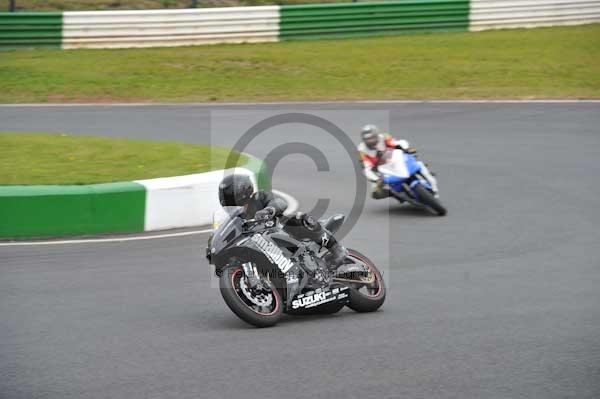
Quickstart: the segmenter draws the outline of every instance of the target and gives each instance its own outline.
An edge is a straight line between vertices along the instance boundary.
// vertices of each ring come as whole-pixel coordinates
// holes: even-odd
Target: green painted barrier
[[[62,13],[16,13],[0,12],[0,49],[7,49],[23,47],[60,47],[62,40],[62,32],[63,18]]]
[[[138,232],[144,230],[145,205],[146,193],[144,186],[131,182],[92,185],[40,186],[0,186],[0,238],[39,237],[125,232]]]
[[[267,166],[265,162],[255,157],[249,156],[248,158],[248,162],[241,167],[248,169],[255,174],[256,178],[257,185],[260,190],[270,191],[272,189],[270,175],[268,171]]]
[[[281,40],[364,36],[421,31],[467,31],[469,23],[469,0],[407,0],[405,1],[381,2],[317,4],[308,5],[282,6],[280,10],[280,36]]]
[[[172,215],[171,209],[182,203],[189,203],[190,197],[195,195],[193,190],[189,189],[188,183],[184,183],[185,190],[181,190],[177,196],[152,196],[161,190],[148,185],[152,180],[84,185],[28,185],[0,186],[0,239],[8,239],[67,236],[72,235],[89,235],[107,233],[124,233],[157,230],[156,220],[160,220],[171,227],[177,227],[178,219],[176,213]],[[240,167],[250,170],[255,176],[260,190],[271,190],[270,174],[264,161],[248,155],[248,161]],[[209,195],[218,195],[215,183],[204,183],[197,181],[195,187]],[[237,164],[238,158],[233,156],[232,165]],[[207,209],[207,217],[211,217],[213,210]],[[151,205],[147,205],[148,198],[153,198]],[[169,217],[173,218],[174,222],[169,222]],[[196,224],[204,223],[197,219]],[[148,219],[152,221],[147,226]]]

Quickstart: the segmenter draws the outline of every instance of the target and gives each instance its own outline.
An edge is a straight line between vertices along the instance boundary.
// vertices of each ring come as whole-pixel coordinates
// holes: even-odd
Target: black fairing
[[[226,248],[213,257],[213,262],[216,268],[217,275],[220,275],[220,270],[232,261],[232,259],[238,259],[240,263],[251,262],[258,264],[269,264],[271,263],[267,257],[255,249],[251,243],[247,243],[247,245],[234,246]]]
[[[269,235],[269,238],[275,242],[282,250],[285,249],[288,251],[290,256],[297,252],[300,245],[299,241],[293,238],[289,234],[282,232],[278,232]]]
[[[217,275],[220,275],[222,268],[236,259],[242,262],[251,262],[263,268],[271,269],[270,274],[274,276],[279,275],[283,276],[277,265],[272,262],[254,243],[250,237],[254,234],[261,233],[266,240],[270,239],[282,250],[285,256],[289,259],[297,249],[298,242],[286,234],[278,233],[276,229],[265,229],[253,232],[245,230],[244,225],[244,220],[240,217],[243,212],[242,208],[224,208],[229,215],[229,219],[219,226],[213,233],[209,239],[208,246],[208,256],[210,263],[215,265],[215,271]]]

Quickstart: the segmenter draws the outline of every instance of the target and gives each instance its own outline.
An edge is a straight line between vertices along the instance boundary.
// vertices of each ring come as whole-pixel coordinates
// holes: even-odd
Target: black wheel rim
[[[234,270],[231,276],[231,283],[235,293],[241,302],[252,311],[262,316],[270,316],[276,314],[280,307],[280,301],[279,297],[274,290],[270,291],[261,291],[251,290],[246,284],[243,269],[239,268]]]
[[[350,253],[349,256],[355,264],[359,264],[369,271],[368,276],[360,279],[357,283],[349,283],[357,292],[366,297],[373,298],[378,297],[381,293],[383,286],[380,273],[374,267],[371,262],[355,254]]]

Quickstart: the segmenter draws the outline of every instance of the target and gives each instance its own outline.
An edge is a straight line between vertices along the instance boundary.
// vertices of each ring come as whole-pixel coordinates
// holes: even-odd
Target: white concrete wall
[[[252,171],[243,168],[227,169],[198,174],[134,181],[146,187],[145,231],[159,230],[212,224],[212,214],[221,207],[218,195],[218,186],[225,175],[232,173],[249,175],[256,189],[257,187],[255,175]]]

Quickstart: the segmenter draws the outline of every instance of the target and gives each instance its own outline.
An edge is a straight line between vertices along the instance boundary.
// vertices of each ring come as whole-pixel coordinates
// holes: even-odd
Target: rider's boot
[[[322,239],[322,246],[328,250],[329,252],[326,259],[327,263],[331,266],[338,267],[342,265],[348,255],[348,252],[345,247],[338,242],[333,235],[326,231],[324,229]]]
[[[338,267],[342,265],[348,255],[348,250],[337,241],[329,250],[330,252],[330,256],[329,263],[333,266]]]
[[[284,230],[294,237],[300,239],[308,238],[321,245],[322,248],[326,248],[329,252],[326,256],[327,263],[337,267],[343,263],[347,255],[347,251],[335,238],[330,232],[323,228],[319,222],[307,214],[297,214],[295,217],[288,220],[285,225]]]
[[[377,199],[383,199],[389,197],[391,194],[389,190],[383,186],[383,182],[379,181],[373,190],[372,194],[372,198]]]

